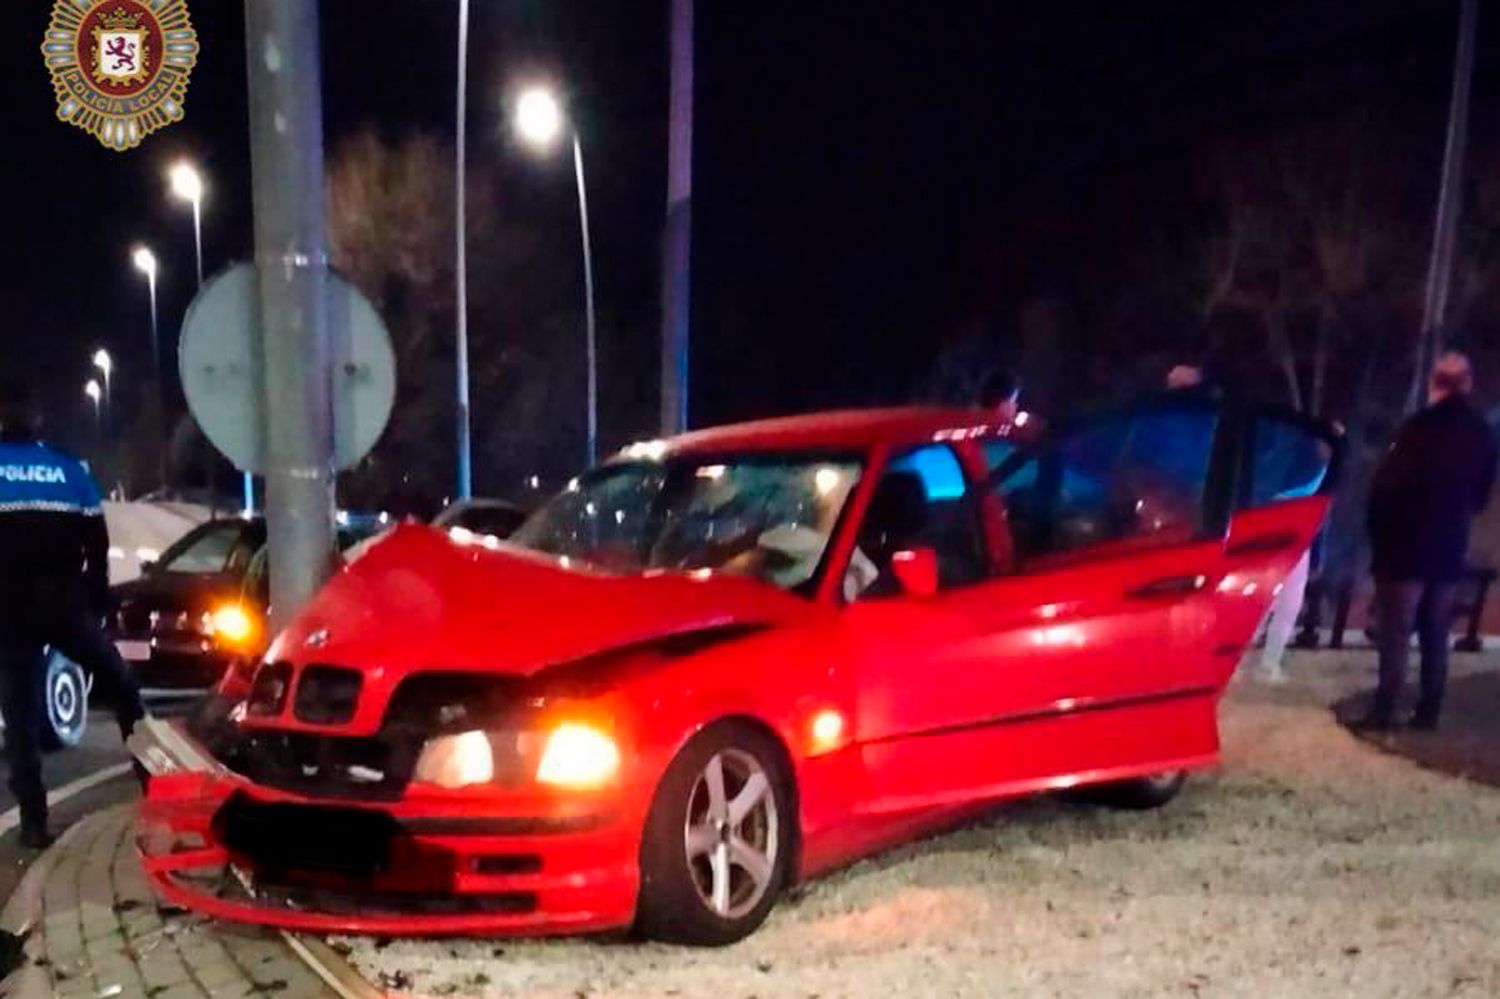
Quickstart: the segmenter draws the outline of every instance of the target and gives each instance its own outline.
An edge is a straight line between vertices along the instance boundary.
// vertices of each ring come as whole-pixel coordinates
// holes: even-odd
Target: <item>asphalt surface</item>
[[[90,710],[88,726],[78,747],[44,754],[43,767],[44,780],[50,791],[113,767],[129,762],[131,758],[122,741],[113,714],[107,710]],[[126,774],[88,788],[51,807],[50,823],[53,833],[60,833],[79,820],[102,809],[134,799],[138,794],[138,787],[132,775]],[[0,900],[8,898],[36,853],[20,848],[17,828],[0,832]],[[185,701],[148,701],[148,709],[157,714],[171,714],[182,711]],[[6,781],[0,781],[0,815],[8,814],[16,803]]]

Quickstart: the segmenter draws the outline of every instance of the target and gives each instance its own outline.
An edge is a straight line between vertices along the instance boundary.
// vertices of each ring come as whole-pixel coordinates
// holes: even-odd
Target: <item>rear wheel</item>
[[[82,740],[87,724],[89,684],[82,668],[57,651],[51,651],[48,658],[43,688],[44,715],[41,734],[43,749],[58,750],[75,746]]]
[[[1168,771],[1141,778],[1103,785],[1086,792],[1089,799],[1111,807],[1128,810],[1147,810],[1162,807],[1176,797],[1185,783],[1187,775],[1186,771]]]
[[[726,945],[751,934],[767,917],[786,878],[793,839],[790,784],[780,747],[769,737],[749,726],[728,722],[708,728],[687,745],[669,767],[657,791],[647,820],[641,852],[641,890],[637,927],[646,934],[663,940],[698,945]]]

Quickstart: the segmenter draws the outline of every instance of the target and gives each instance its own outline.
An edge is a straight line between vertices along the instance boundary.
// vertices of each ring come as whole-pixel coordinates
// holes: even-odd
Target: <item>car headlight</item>
[[[449,790],[494,783],[508,786],[530,782],[561,788],[587,790],[602,787],[614,777],[620,765],[620,755],[616,742],[606,730],[583,722],[564,722],[554,726],[525,730],[488,731],[479,729],[433,737],[424,744],[413,772],[413,780]]]
[[[608,782],[618,770],[620,759],[618,747],[610,735],[590,725],[573,722],[559,724],[549,735],[536,774],[537,783],[572,788],[596,788]]]
[[[488,783],[494,779],[494,752],[489,738],[484,732],[475,730],[454,735],[442,736],[426,741],[412,776],[417,781],[449,789]]]
[[[208,632],[216,639],[230,645],[237,646],[246,645],[256,632],[256,623],[250,614],[239,604],[233,603],[221,606],[212,611],[208,619]]]

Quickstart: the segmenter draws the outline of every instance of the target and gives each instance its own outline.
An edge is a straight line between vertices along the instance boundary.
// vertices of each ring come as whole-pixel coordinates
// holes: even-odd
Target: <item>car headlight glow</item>
[[[494,755],[490,740],[483,731],[473,730],[454,735],[441,736],[430,740],[424,745],[412,777],[417,781],[448,789],[454,789],[491,782],[494,777]]]
[[[214,610],[209,617],[209,632],[216,638],[233,645],[241,645],[248,641],[255,632],[255,622],[249,613],[239,604],[226,604]]]
[[[574,722],[566,722],[557,726],[549,735],[536,775],[537,783],[569,788],[597,788],[608,782],[617,772],[620,761],[619,751],[613,737],[590,725]]]

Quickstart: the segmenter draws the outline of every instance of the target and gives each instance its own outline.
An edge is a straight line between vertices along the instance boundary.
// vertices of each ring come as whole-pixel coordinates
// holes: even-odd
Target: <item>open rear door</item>
[[[1288,576],[1311,548],[1324,524],[1336,485],[1344,447],[1341,435],[1328,425],[1289,411],[1270,407],[1253,407],[1239,413],[1238,462],[1219,579],[1216,589],[1216,632],[1223,651],[1244,651]],[[1221,679],[1227,680],[1238,655],[1220,658],[1229,669]]]

